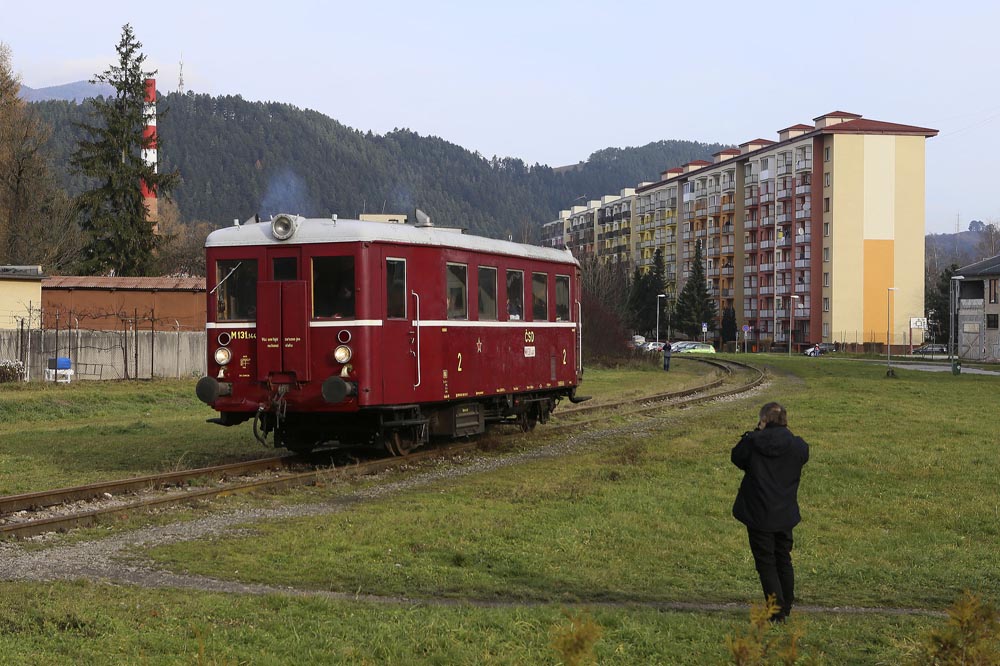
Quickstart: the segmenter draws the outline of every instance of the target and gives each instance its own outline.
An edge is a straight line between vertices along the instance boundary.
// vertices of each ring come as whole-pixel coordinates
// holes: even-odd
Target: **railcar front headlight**
[[[352,359],[352,351],[350,347],[346,345],[339,345],[334,351],[334,359],[341,364],[346,364]]]
[[[225,347],[220,347],[215,351],[214,356],[215,361],[218,365],[223,366],[227,364],[231,361],[232,355],[231,351]]]
[[[298,216],[294,216],[286,214],[278,214],[272,221],[272,235],[279,240],[286,240],[292,237],[298,226],[299,221]]]

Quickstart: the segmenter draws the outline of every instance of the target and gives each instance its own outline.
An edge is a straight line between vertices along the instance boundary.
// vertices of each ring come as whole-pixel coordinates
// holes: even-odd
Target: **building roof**
[[[824,118],[832,117],[843,118],[859,118],[863,117],[859,114],[849,112],[837,111],[827,113],[823,114],[813,119],[814,121],[818,121]]]
[[[867,119],[857,118],[857,119],[845,121],[838,124],[823,128],[819,132],[828,134],[833,133],[884,134],[901,135],[921,135],[927,137],[932,137],[938,135],[938,130],[927,128]]]
[[[977,277],[995,275],[1000,275],[1000,254],[960,268],[954,274],[966,277],[973,276]]]
[[[40,266],[22,266],[0,265],[0,280],[42,281],[46,277],[42,271]]]
[[[204,291],[206,287],[206,278],[176,277],[112,277],[90,276],[53,276],[44,279],[42,283],[42,289],[77,289],[110,290],[165,291]]]

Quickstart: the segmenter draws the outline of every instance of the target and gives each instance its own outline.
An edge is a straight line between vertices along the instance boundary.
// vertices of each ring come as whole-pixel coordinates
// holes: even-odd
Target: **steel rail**
[[[13,495],[0,497],[0,515],[7,515],[18,511],[43,508],[80,500],[89,500],[101,497],[105,494],[114,494],[177,484],[196,478],[208,476],[221,476],[226,477],[288,467],[290,464],[304,462],[300,455],[284,455],[275,457],[229,464],[95,483],[87,485]]]

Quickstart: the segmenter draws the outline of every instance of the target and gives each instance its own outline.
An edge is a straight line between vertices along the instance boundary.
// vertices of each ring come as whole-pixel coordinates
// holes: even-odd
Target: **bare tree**
[[[159,220],[158,226],[160,238],[154,259],[154,272],[161,275],[205,276],[205,256],[204,248],[206,236],[217,228],[209,222],[194,222],[186,224],[181,221],[178,206],[170,199],[163,198],[159,200],[158,209]]]
[[[57,186],[44,149],[50,132],[19,97],[20,81],[13,71],[9,46],[0,42],[0,263],[19,264],[39,264],[48,272],[62,272],[71,268],[79,258],[82,238],[70,200]]]
[[[980,233],[980,239],[977,247],[981,254],[982,259],[993,257],[1000,254],[1000,226],[995,221],[991,221],[984,225]]]

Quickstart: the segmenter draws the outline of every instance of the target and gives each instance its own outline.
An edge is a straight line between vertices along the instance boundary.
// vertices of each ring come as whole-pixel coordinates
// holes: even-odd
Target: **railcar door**
[[[309,299],[307,283],[303,278],[301,263],[301,248],[296,247],[267,248],[266,260],[258,287],[257,346],[257,365],[259,382],[271,380],[280,383],[311,380],[311,369],[309,350]]]
[[[426,378],[421,376],[421,310],[422,304],[414,275],[414,253],[409,249],[397,247],[386,247],[382,257],[382,269],[384,280],[382,303],[384,317],[383,321],[381,362],[382,374],[383,400],[384,404],[406,404],[414,402],[419,388]]]

